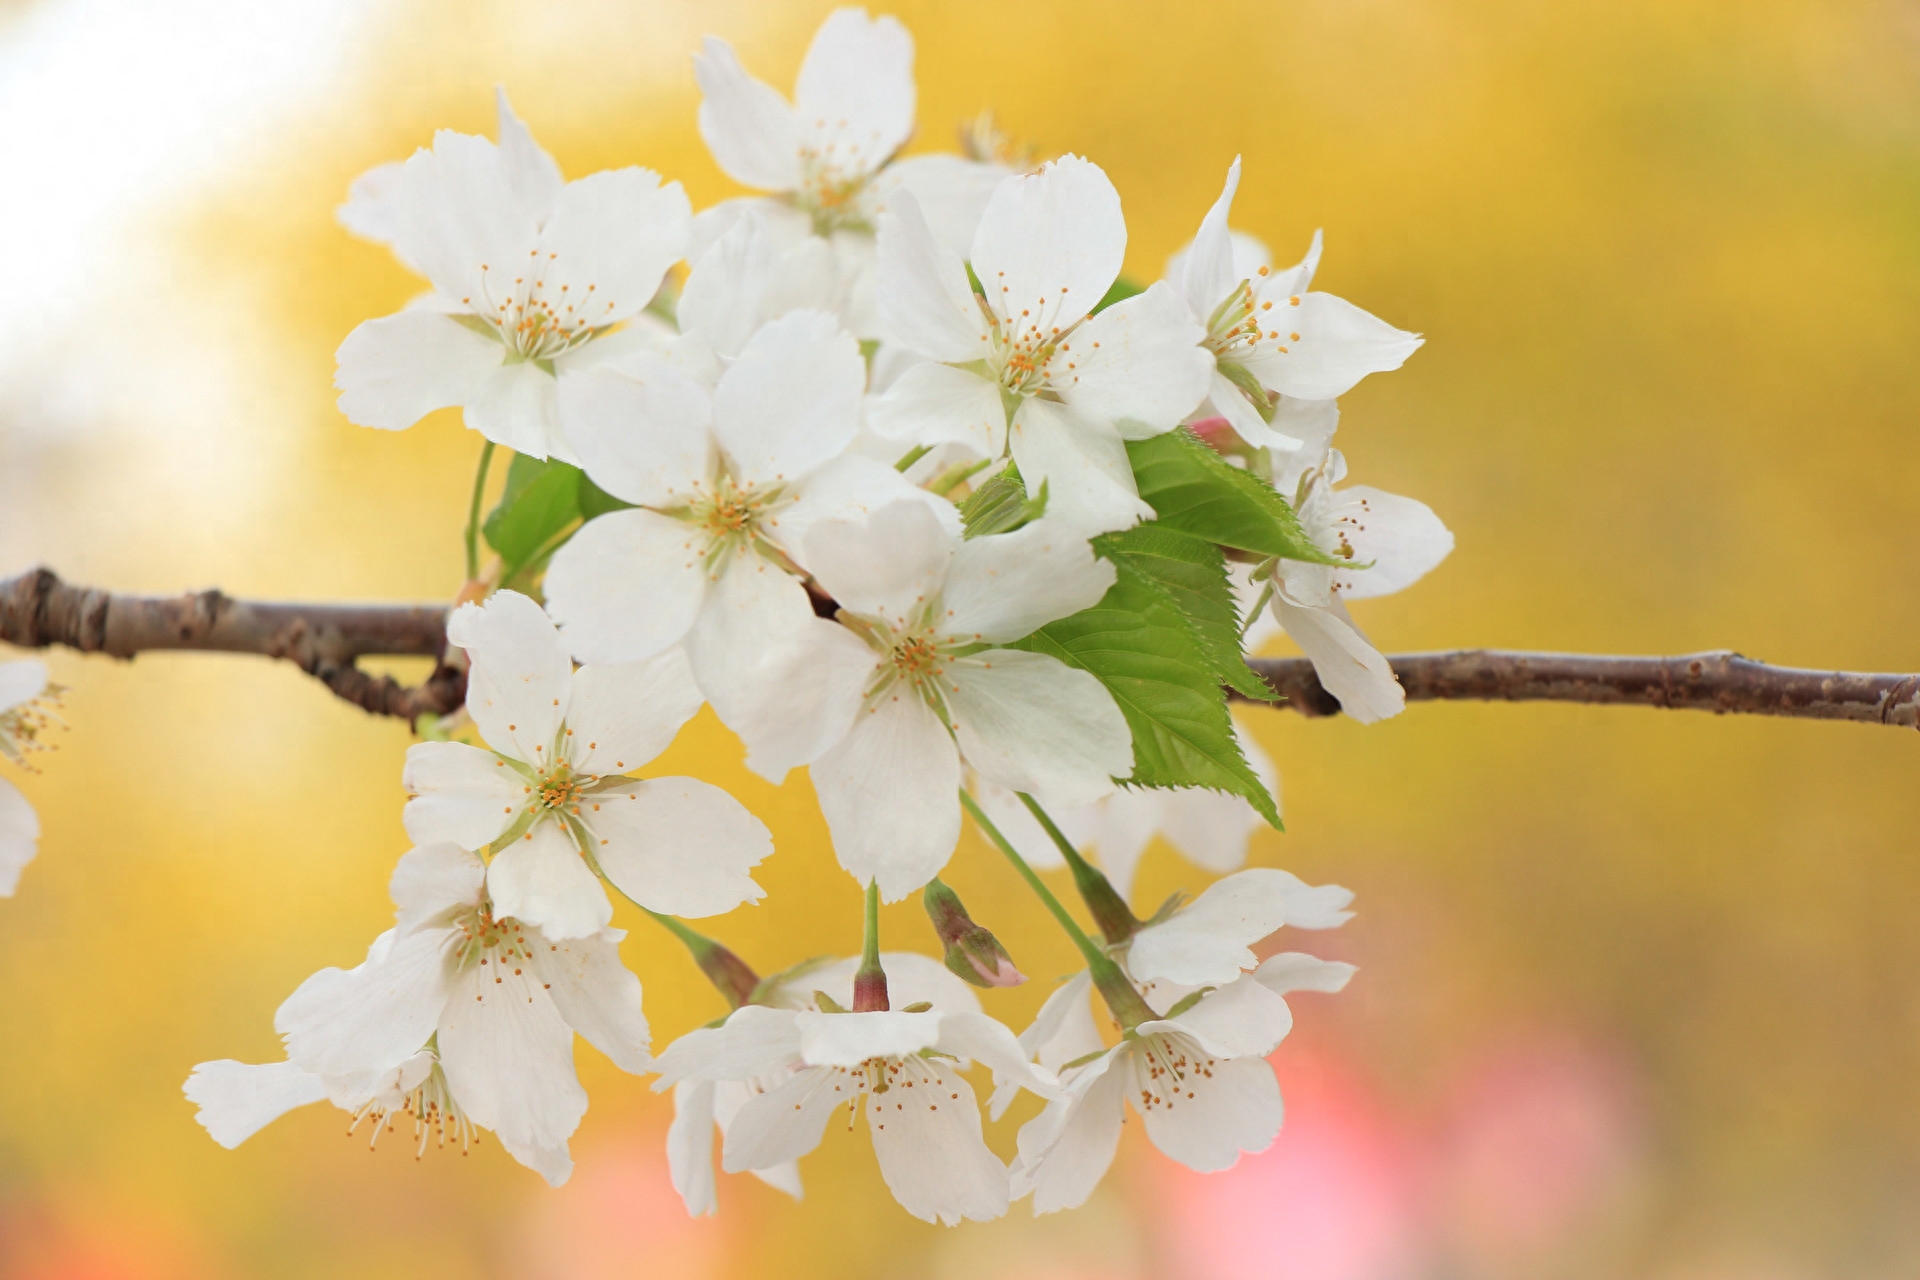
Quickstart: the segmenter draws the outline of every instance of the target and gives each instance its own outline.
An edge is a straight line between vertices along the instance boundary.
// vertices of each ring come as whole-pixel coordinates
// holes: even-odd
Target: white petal
[[[947,730],[927,706],[907,690],[860,711],[845,739],[814,762],[809,771],[841,865],[862,885],[877,880],[883,900],[896,902],[938,874],[952,854],[959,836],[959,758]]]
[[[1211,1067],[1211,1075],[1189,1078],[1193,1097],[1181,1096],[1173,1106],[1155,1106],[1144,1115],[1148,1137],[1163,1154],[1199,1172],[1213,1172],[1232,1167],[1242,1153],[1266,1150],[1280,1131],[1283,1115],[1280,1093],[1271,1066],[1258,1057],[1218,1062]]]
[[[1335,573],[1335,587],[1344,599],[1370,598],[1391,594],[1411,585],[1444,560],[1454,547],[1453,535],[1425,503],[1365,486],[1356,486],[1335,491],[1334,512],[1354,550],[1356,563],[1372,563],[1370,568]]]
[[[389,892],[397,907],[396,931],[403,936],[428,925],[444,923],[444,917],[457,910],[476,908],[482,904],[487,865],[474,853],[456,844],[422,844],[402,856],[389,880]]]
[[[403,430],[437,409],[468,404],[502,365],[506,350],[497,339],[473,329],[447,314],[423,310],[404,310],[393,315],[363,322],[352,331],[337,351],[335,381],[340,412],[356,425],[389,430]]]
[[[979,222],[999,183],[1012,174],[1004,165],[974,161],[952,154],[929,154],[905,158],[890,164],[872,180],[871,189],[883,216],[900,190],[912,195],[936,241],[961,259],[970,253]]]
[[[1082,970],[1062,984],[1050,995],[1033,1022],[1020,1038],[1022,1044],[1042,1065],[1055,1072],[1063,1070],[1067,1064],[1102,1049],[1103,1045],[1090,1003],[1092,984],[1090,972]]]
[[[1206,398],[1214,370],[1213,356],[1197,345],[1206,335],[1168,284],[1157,283],[1142,294],[1117,303],[1091,319],[1073,335],[1072,351],[1077,369],[1067,374],[1056,371],[1052,377],[1062,396],[1079,416],[1111,422],[1124,438],[1139,439],[1173,428]]]
[[[1194,787],[1166,795],[1161,826],[1163,836],[1191,862],[1218,875],[1233,872],[1245,865],[1250,833],[1266,824],[1245,800],[1238,796]],[[1275,793],[1270,782],[1269,793]]]
[[[913,73],[913,40],[899,21],[888,15],[873,19],[859,8],[842,8],[831,12],[811,42],[795,83],[794,110],[802,145],[836,173],[848,179],[871,173],[904,144],[913,132],[916,94]]]
[[[902,502],[887,505],[863,521],[822,520],[809,531],[803,545],[804,562],[837,604],[855,614],[902,622],[940,592],[956,543],[939,519],[920,502]]]
[[[858,432],[866,372],[857,342],[827,312],[802,310],[791,313],[758,329],[721,379],[713,397],[714,432],[737,481],[766,486],[794,482],[846,450]]]
[[[803,1199],[803,1190],[797,1161],[788,1160],[765,1168],[749,1170],[752,1175],[766,1184],[784,1192],[795,1199]]]
[[[16,890],[21,873],[36,855],[40,827],[38,817],[29,801],[6,779],[0,778],[0,897],[11,897]]]
[[[1159,789],[1123,788],[1099,802],[1095,809],[1099,816],[1091,839],[1098,852],[1098,864],[1122,897],[1130,896],[1135,873],[1145,850],[1162,826],[1172,794]]]
[[[807,1011],[795,1014],[794,1022],[801,1039],[801,1058],[810,1066],[855,1067],[872,1058],[905,1058],[939,1042],[944,1015],[931,1012],[912,1013],[897,1011],[830,1013]]]
[[[1258,961],[1250,947],[1288,923],[1287,901],[1292,890],[1281,878],[1287,873],[1257,867],[1231,875],[1208,887],[1200,896],[1166,920],[1142,929],[1133,938],[1127,961],[1130,972],[1139,981],[1163,980],[1192,986],[1229,984]]]
[[[1245,277],[1234,273],[1234,258],[1228,223],[1241,172],[1241,160],[1237,155],[1229,168],[1222,192],[1203,219],[1191,245],[1184,253],[1179,276],[1169,271],[1169,282],[1179,289],[1194,317],[1204,323],[1214,310]]]
[[[525,836],[497,854],[489,865],[487,882],[495,917],[510,917],[540,929],[555,940],[585,937],[596,933],[611,921],[612,909],[609,898],[573,843],[573,838],[556,818],[537,822]]]
[[[182,1089],[187,1099],[198,1107],[195,1118],[218,1144],[230,1150],[288,1111],[326,1099],[328,1093],[320,1077],[288,1061],[258,1065],[222,1060],[197,1064]]]
[[[1176,1017],[1144,1022],[1136,1029],[1141,1037],[1170,1029],[1194,1038],[1208,1052],[1222,1058],[1259,1058],[1271,1053],[1292,1029],[1293,1021],[1287,1002],[1250,975],[1243,975],[1202,998],[1194,1006]]]
[[[1243,391],[1216,369],[1211,375],[1208,404],[1223,417],[1240,437],[1255,448],[1273,449],[1283,453],[1296,451],[1303,447],[1302,441],[1279,430],[1264,420]],[[1275,420],[1280,420],[1277,410]]]
[[[546,990],[562,1020],[627,1072],[638,1074],[652,1070],[650,1030],[643,1012],[641,981],[622,963],[617,945],[625,933],[610,929],[591,936],[562,941],[532,940],[533,970],[547,985]]]
[[[726,791],[692,778],[656,778],[594,793],[591,801],[600,807],[581,816],[596,843],[592,851],[603,873],[628,896],[648,909],[685,917],[714,916],[765,896],[748,872],[773,851],[768,829]]]
[[[1043,518],[1013,532],[965,541],[954,553],[941,598],[946,610],[946,626],[953,635],[976,635],[992,644],[1020,640],[1045,624],[1096,605],[1114,583],[1117,575],[1111,563],[1095,557],[1086,536],[1057,520]]]
[[[695,215],[687,260],[697,269],[708,254],[743,221],[752,218],[762,223],[762,228],[780,249],[790,249],[819,238],[814,235],[811,217],[789,200],[779,197],[749,196],[720,201]]]
[[[478,311],[496,279],[504,284],[533,248],[537,237],[536,222],[517,198],[509,172],[495,144],[482,138],[444,130],[437,133],[432,148],[419,150],[407,161],[394,194],[395,233],[392,245],[398,257],[422,271],[441,294],[453,299],[475,299],[467,304]]]
[[[964,1220],[986,1221],[1005,1215],[1009,1199],[1008,1171],[983,1142],[977,1102],[968,1083],[943,1062],[928,1061],[922,1082],[911,1089],[898,1085],[887,1092],[868,1095],[868,1116],[875,1150],[885,1182],[901,1206],[920,1219],[952,1226]]]
[[[420,742],[408,749],[402,782],[409,796],[401,817],[410,839],[420,845],[448,842],[463,849],[479,850],[494,842],[513,820],[514,811],[525,802],[525,780],[496,753],[456,742]]]
[[[568,720],[568,752],[576,773],[600,775],[631,771],[650,762],[669,746],[680,729],[699,709],[703,702],[685,653],[677,648],[638,662],[584,666],[576,672]]]
[[[537,223],[544,223],[553,210],[564,184],[559,165],[533,138],[530,132],[513,110],[504,88],[496,86],[498,147],[510,185],[525,212]]]
[[[557,393],[567,435],[589,477],[610,494],[637,505],[666,508],[684,503],[714,475],[714,455],[710,429],[712,406],[708,391],[665,357],[650,355],[623,362],[618,369],[603,367],[571,372],[559,380]]]
[[[1050,327],[1064,328],[1090,313],[1120,272],[1128,237],[1118,194],[1102,169],[1081,157],[1070,155],[1044,165],[1037,174],[1010,176],[995,191],[977,229],[971,260],[989,303],[1003,319],[1047,332]]]
[[[1292,503],[1295,499],[1300,480],[1306,469],[1322,467],[1328,460],[1332,438],[1338,426],[1339,412],[1337,400],[1306,400],[1290,397],[1282,397],[1275,411],[1272,428],[1302,442],[1298,450],[1276,458],[1271,480],[1275,488]]]
[[[735,357],[762,323],[799,308],[834,309],[840,297],[837,262],[829,244],[804,227],[791,227],[786,216],[795,212],[782,205],[767,210],[764,200],[729,201],[695,218],[696,232],[712,233],[701,224],[732,205],[731,225],[696,259],[677,304],[676,315],[683,332],[697,336],[722,356]]]
[[[1050,656],[1014,650],[992,650],[955,662],[947,671],[948,695],[956,739],[967,762],[985,777],[1012,790],[1045,795],[1067,805],[1088,804],[1113,791],[1113,778],[1131,776],[1134,761],[1131,730],[1108,690],[1092,674],[1068,667]]]
[[[488,744],[496,750],[541,767],[551,763],[552,748],[567,713],[573,669],[567,650],[546,614],[529,598],[514,591],[500,591],[481,604],[464,604],[447,619],[448,642],[466,649],[471,660],[467,708]]]
[[[997,1082],[1010,1081],[1046,1097],[1059,1096],[1059,1085],[1052,1071],[1033,1066],[1029,1053],[1005,1025],[983,1013],[949,1013],[941,1017],[937,1047],[941,1052],[952,1055],[962,1063],[977,1062],[991,1069]]]
[[[606,513],[585,524],[552,558],[543,583],[551,616],[560,624],[566,647],[584,661],[596,664],[621,664],[650,658],[681,643],[698,617],[711,587],[702,536],[687,523],[640,507]]]
[[[558,1188],[569,1180],[574,1165],[566,1142],[549,1145],[523,1143],[502,1137],[502,1145],[515,1160],[524,1166],[541,1174],[551,1187]]]
[[[530,360],[497,366],[466,399],[463,422],[486,438],[522,454],[541,459],[552,456],[571,461],[574,455],[562,432],[556,377]]]
[[[404,179],[405,161],[396,161],[376,166],[357,177],[349,187],[347,200],[335,210],[335,215],[341,226],[355,236],[390,247],[398,231],[398,215],[394,203]],[[414,271],[419,271],[417,264],[407,263]]]
[[[1351,963],[1324,960],[1301,952],[1283,952],[1270,957],[1255,970],[1253,977],[1268,989],[1281,996],[1298,991],[1333,993],[1343,990],[1357,970]]]
[[[1270,604],[1276,619],[1312,662],[1317,676],[1329,693],[1339,700],[1345,713],[1360,723],[1372,723],[1395,715],[1404,709],[1405,695],[1386,660],[1359,632],[1330,609],[1308,608],[1296,605],[1276,594]]]
[[[662,185],[658,173],[636,166],[596,174],[565,185],[543,230],[530,270],[539,272],[537,293],[569,327],[582,323],[598,328],[627,318],[642,310],[653,299],[668,268],[686,253],[691,212],[687,196],[678,181]]]
[[[780,509],[764,531],[798,561],[804,554],[805,537],[816,522],[830,519],[861,521],[894,502],[917,502],[933,513],[951,540],[962,538],[963,526],[953,502],[918,487],[890,464],[859,453],[849,453],[838,457],[805,479],[793,492],[794,502]]]
[[[1273,326],[1284,354],[1263,344],[1258,355],[1248,361],[1264,385],[1287,395],[1309,400],[1329,400],[1345,393],[1368,374],[1396,369],[1424,342],[1420,336],[1402,331],[1331,294],[1307,293],[1298,306],[1276,307],[1263,322]]]
[[[773,1166],[806,1155],[818,1147],[830,1116],[841,1103],[851,1100],[852,1090],[835,1091],[833,1084],[836,1076],[844,1082],[845,1074],[824,1068],[801,1070],[777,1087],[749,1100],[734,1117],[724,1136],[722,1170],[734,1173]]]
[[[426,1042],[449,997],[449,955],[455,934],[442,930],[421,930],[408,935],[382,938],[370,951],[368,961],[350,972],[329,968],[310,977],[278,1008],[274,1027],[285,1039],[289,1058],[307,1070],[330,1077],[383,1071],[415,1055]]]
[[[800,1035],[794,1010],[772,1008],[762,1005],[744,1005],[734,1011],[721,1026],[696,1029],[678,1039],[660,1055],[655,1065],[661,1078],[653,1084],[656,1091],[684,1080],[743,1081],[774,1075],[799,1061]]]
[[[984,358],[988,353],[988,328],[970,284],[961,254],[941,243],[933,233],[917,199],[908,191],[895,192],[879,219],[876,246],[876,298],[886,339],[937,361],[960,363]]]
[[[573,1034],[533,976],[494,965],[476,965],[461,976],[437,1028],[443,1070],[458,1104],[475,1123],[495,1131],[504,1143],[526,1149],[536,1157],[563,1147],[587,1109],[587,1099],[573,1065]],[[550,1161],[532,1165],[548,1173]]]
[[[898,446],[958,444],[987,459],[998,456],[1004,444],[1007,425],[1006,413],[997,384],[975,372],[929,361],[912,367],[900,375],[885,392],[867,401],[867,424],[875,434]]]
[[[757,555],[736,556],[711,592],[689,639],[689,652],[697,680],[721,720],[745,741],[750,753],[750,767],[777,778],[796,765],[808,762],[844,736],[873,667],[874,654],[845,628],[816,618],[806,591],[794,577]]]
[[[1090,1064],[1072,1081],[1067,1098],[1051,1102],[1042,1114],[1022,1127],[1019,1135],[1020,1157],[1013,1172],[1013,1191],[1016,1196],[1033,1195],[1033,1213],[1044,1214],[1077,1207],[1086,1201],[1112,1164],[1125,1118],[1125,1098],[1129,1083],[1128,1065],[1122,1054],[1109,1054]]]
[[[1140,499],[1123,441],[1109,424],[1084,420],[1062,406],[1029,398],[1018,410],[1011,431],[1011,448],[1030,496],[1038,493],[1044,481],[1049,493],[1047,513],[1087,534],[1122,529],[1154,515],[1153,509]]]
[[[45,690],[49,682],[48,671],[44,663],[36,659],[26,659],[0,663],[0,712],[5,712],[40,696]]]
[[[709,35],[694,60],[696,77],[703,96],[698,115],[699,132],[724,173],[744,185],[772,191],[792,191],[800,186],[799,133],[793,111],[779,93],[747,73],[728,43]]]
[[[674,1087],[675,1113],[667,1134],[666,1145],[671,1182],[691,1217],[709,1216],[717,1212],[716,1182],[713,1168],[714,1100],[715,1084],[704,1081],[683,1081]]]

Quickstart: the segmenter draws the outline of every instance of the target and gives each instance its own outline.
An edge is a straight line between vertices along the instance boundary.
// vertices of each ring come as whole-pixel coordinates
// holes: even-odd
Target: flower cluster
[[[430,290],[398,314],[360,324],[337,353],[340,410],[355,424],[394,430],[456,406],[484,440],[475,516],[497,445],[515,453],[497,507],[469,533],[471,579],[447,622],[465,713],[422,726],[402,778],[412,848],[393,870],[395,921],[353,970],[325,969],[280,1008],[286,1061],[204,1063],[186,1084],[208,1132],[228,1147],[296,1105],[329,1100],[372,1134],[407,1124],[417,1150],[491,1133],[520,1161],[559,1184],[585,1107],[574,1034],[673,1090],[673,1183],[692,1213],[715,1209],[715,1132],[720,1166],[799,1194],[798,1164],[841,1106],[865,1118],[885,1180],[910,1213],[947,1224],[1005,1213],[1023,1195],[1042,1213],[1083,1202],[1111,1161],[1131,1105],[1162,1152],[1200,1171],[1274,1140],[1280,1099],[1265,1060],[1291,1027],[1287,995],[1340,989],[1352,968],[1295,952],[1264,953],[1280,928],[1341,924],[1351,895],[1268,868],[1243,869],[1253,831],[1279,822],[1273,768],[1228,714],[1228,692],[1251,702],[1274,696],[1244,661],[1264,626],[1282,629],[1357,720],[1394,713],[1402,695],[1344,602],[1403,588],[1438,564],[1451,536],[1424,505],[1383,492],[1344,487],[1345,463],[1332,444],[1337,397],[1421,342],[1311,284],[1322,248],[1284,270],[1229,222],[1240,162],[1163,280],[1143,288],[1121,278],[1127,232],[1119,192],[1092,160],[1069,154],[1033,167],[986,122],[962,155],[899,154],[915,130],[912,39],[896,20],[845,8],[815,36],[790,101],[710,36],[697,56],[699,127],[721,168],[760,193],[694,214],[680,185],[638,166],[568,180],[500,95],[498,140],[442,132],[408,160],[369,172],[340,211],[343,222],[428,280]],[[704,705],[744,743],[748,767],[774,783],[805,767],[841,865],[865,899],[866,943],[858,958],[763,977],[688,924],[763,898],[768,829],[724,790],[649,768]],[[1025,979],[941,879],[966,815],[1046,902],[1086,968],[1050,998],[1022,1036],[983,1011],[974,990]],[[616,895],[682,940],[730,1007],[654,1057],[639,979],[620,960]],[[1205,870],[1233,874],[1143,920],[1128,903],[1135,865],[1156,832]],[[970,1071],[990,1071],[997,1120],[1022,1089],[1045,1102],[1005,1165],[985,1139]],[[878,904],[922,892],[942,958],[881,950]],[[44,686],[44,672],[0,667],[0,748],[32,736],[16,707]],[[32,813],[0,788],[0,873],[32,855]],[[1036,869],[1067,868],[1095,929],[1086,932]],[[482,534],[498,559],[483,570],[471,549]]]

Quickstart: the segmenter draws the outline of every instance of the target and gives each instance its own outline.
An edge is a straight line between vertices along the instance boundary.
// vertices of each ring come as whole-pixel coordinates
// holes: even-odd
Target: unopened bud
[[[1008,987],[1022,984],[1027,979],[1015,967],[1008,953],[991,932],[971,920],[957,894],[937,878],[927,885],[923,894],[923,903],[945,948],[944,962],[947,968],[966,981],[979,987]]]
[[[704,974],[735,1009],[749,1002],[759,982],[758,975],[739,957],[721,944],[707,940],[707,945],[693,948],[695,959]]]

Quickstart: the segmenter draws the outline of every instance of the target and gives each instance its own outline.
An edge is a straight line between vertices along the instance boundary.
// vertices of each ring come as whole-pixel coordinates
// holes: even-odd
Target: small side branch
[[[1460,650],[1387,656],[1409,700],[1545,701],[1703,710],[1721,714],[1747,714],[1848,721],[1920,728],[1920,675],[1841,672],[1777,667],[1724,650],[1669,657],[1609,656],[1499,650]],[[1307,659],[1249,659],[1249,665],[1287,701],[1281,704],[1310,717],[1339,714],[1339,703],[1322,687]]]
[[[411,719],[423,713],[447,714],[463,703],[466,672],[445,660],[445,605],[323,605],[266,603],[232,599],[216,589],[172,597],[124,595],[63,582],[53,571],[42,568],[0,581],[0,641],[26,649],[59,645],[127,660],[147,651],[182,650],[253,654],[290,662],[322,682],[338,696],[374,714]],[[429,656],[438,665],[423,685],[406,687],[388,676],[374,677],[356,666],[359,658],[371,656]]]

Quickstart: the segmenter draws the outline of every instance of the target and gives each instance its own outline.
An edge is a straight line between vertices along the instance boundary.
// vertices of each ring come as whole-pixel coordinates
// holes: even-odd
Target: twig
[[[1776,667],[1725,650],[1670,657],[1610,656],[1500,650],[1463,650],[1387,656],[1409,700],[1545,701],[1703,710],[1721,714],[1751,714],[1920,727],[1920,675],[1842,672]],[[1310,717],[1339,714],[1339,703],[1322,687],[1307,659],[1253,659],[1248,664],[1286,700],[1281,704]]]
[[[457,654],[447,661],[443,605],[318,605],[233,600],[216,590],[166,598],[123,595],[63,583],[51,570],[39,569],[0,582],[0,642],[30,649],[58,645],[127,659],[154,650],[192,650],[254,654],[289,661],[324,682],[335,694],[373,713],[411,719],[423,713],[448,714],[464,702],[465,673]],[[1388,656],[1409,700],[1551,701],[1600,705],[1635,705],[1920,727],[1920,674],[1849,673],[1776,667],[1723,650],[1666,658],[1491,650],[1465,650]],[[1282,705],[1310,717],[1339,714],[1339,704],[1323,689],[1307,659],[1253,659],[1249,663],[1283,698]],[[424,684],[412,687],[358,670],[357,659],[371,655],[435,657],[436,669]]]
[[[462,704],[465,694],[465,669],[445,661],[444,605],[324,605],[267,603],[236,600],[215,589],[171,598],[124,595],[63,583],[53,571],[43,568],[0,581],[0,641],[27,649],[59,645],[125,659],[150,650],[189,650],[253,654],[288,661],[321,681],[338,696],[372,713],[410,720],[423,713],[447,714]],[[422,685],[408,687],[387,676],[375,677],[357,668],[357,659],[371,655],[431,657],[437,668]]]

